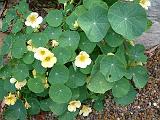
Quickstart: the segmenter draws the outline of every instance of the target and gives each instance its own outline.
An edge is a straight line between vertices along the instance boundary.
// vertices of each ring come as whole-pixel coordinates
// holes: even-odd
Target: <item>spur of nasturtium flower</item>
[[[75,101],[70,101],[68,107],[68,111],[73,112],[75,112],[77,108],[80,108],[81,104],[81,102],[79,101],[73,100]]]
[[[9,93],[9,95],[5,97],[4,98],[4,103],[7,105],[14,105],[15,104],[17,99],[15,94]]]
[[[33,12],[27,17],[27,18],[25,22],[26,27],[27,26],[31,26],[33,28],[38,28],[39,26],[39,24],[41,24],[43,20],[43,18],[42,17],[37,14],[39,13]]]
[[[53,53],[51,53],[51,52],[47,54],[42,60],[41,65],[45,68],[49,68],[53,67],[53,65],[57,62],[57,58],[55,57]]]
[[[91,64],[91,60],[89,55],[84,51],[81,51],[77,57],[76,55],[75,61],[75,65],[76,67],[85,68],[89,65]]]
[[[83,115],[84,117],[89,115],[92,111],[92,109],[86,105],[83,105],[81,111],[80,109],[79,115]]]

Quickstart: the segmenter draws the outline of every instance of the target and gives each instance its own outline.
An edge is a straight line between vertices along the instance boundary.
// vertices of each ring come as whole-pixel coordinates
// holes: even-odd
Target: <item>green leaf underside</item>
[[[124,75],[126,71],[125,65],[120,61],[119,60],[115,55],[108,55],[104,57],[103,58],[100,63],[100,71],[105,77],[108,82],[112,82],[120,80]]]
[[[110,26],[108,21],[107,14],[107,9],[105,9],[101,7],[97,6],[98,7],[95,7],[91,9],[78,18],[78,22],[81,28],[85,33],[88,38],[91,42],[98,42],[102,40],[105,36]]]
[[[120,34],[126,38],[130,40],[134,39],[141,35],[145,30],[147,26],[147,19],[145,10],[138,4],[130,2],[118,2],[111,6],[108,12],[108,19],[114,31]]]
[[[111,89],[113,87],[114,83],[111,83],[106,81],[104,75],[103,77],[102,73],[99,72],[95,74],[91,79],[87,87],[89,90],[95,93],[99,93],[103,94],[107,91]]]
[[[62,84],[53,84],[55,85],[51,85],[49,92],[49,95],[52,100],[57,103],[66,103],[70,100],[72,96],[72,92],[71,92],[70,88],[69,88],[66,86]]]
[[[131,86],[129,82],[126,78],[122,78],[121,80],[115,82],[114,86],[112,88],[112,92],[113,96],[119,98],[124,96],[127,95],[128,91],[129,93],[130,87]]]

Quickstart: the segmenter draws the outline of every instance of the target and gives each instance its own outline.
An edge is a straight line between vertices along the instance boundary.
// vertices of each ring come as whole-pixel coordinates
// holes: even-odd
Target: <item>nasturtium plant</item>
[[[7,120],[27,120],[27,115],[34,115],[38,114],[42,111],[49,111],[56,115],[59,120],[73,120],[79,115],[87,116],[91,113],[93,109],[100,111],[104,108],[103,103],[106,94],[112,95],[113,100],[118,104],[123,105],[127,105],[133,102],[137,93],[137,89],[142,89],[147,84],[148,76],[146,68],[142,65],[146,64],[147,58],[144,54],[145,49],[143,45],[135,44],[134,40],[144,33],[149,27],[145,9],[149,7],[136,0],[82,0],[78,1],[70,0],[57,0],[52,3],[56,6],[52,9],[45,8],[46,12],[42,12],[39,14],[35,11],[31,11],[29,5],[26,0],[20,0],[17,4],[7,10],[2,22],[2,31],[9,34],[4,38],[2,47],[0,49],[0,100],[3,100],[5,105],[4,118]]]

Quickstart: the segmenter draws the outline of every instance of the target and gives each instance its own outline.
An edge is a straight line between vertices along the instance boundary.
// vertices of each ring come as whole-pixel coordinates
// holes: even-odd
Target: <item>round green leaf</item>
[[[10,106],[5,110],[4,114],[4,118],[7,120],[26,120],[27,118],[27,112],[25,108],[24,109],[24,104],[21,102],[23,101],[17,100],[15,105],[11,106]]]
[[[77,70],[76,72],[73,67],[70,67],[69,70],[69,79],[66,84],[68,85],[66,86],[69,86],[71,88],[76,88],[80,86],[83,86],[85,84],[86,76],[79,71]]]
[[[76,50],[78,46],[80,38],[79,33],[75,31],[66,31],[64,32],[63,32],[58,41],[59,42],[59,46],[64,47],[69,47],[74,50]]]
[[[22,39],[17,39],[13,44],[11,52],[12,52],[12,56],[15,58],[19,58],[18,59],[22,58],[22,57],[27,50],[26,45],[26,41]]]
[[[133,102],[135,98],[137,93],[134,89],[135,88],[131,87],[130,90],[127,95],[124,96],[119,98],[114,98],[114,100],[115,100],[117,104],[124,105],[128,105]]]
[[[46,15],[46,20],[49,25],[55,27],[57,27],[61,25],[63,18],[62,12],[59,10],[51,10],[50,12],[49,10],[47,17]]]
[[[26,64],[32,64],[34,60],[34,53],[33,52],[29,52],[25,54],[23,58],[23,62]]]
[[[54,66],[49,74],[49,75],[48,79],[51,84],[62,84],[67,82],[69,77],[69,72],[68,68],[64,65],[62,65],[58,64]]]
[[[125,78],[123,78],[120,80],[115,82],[114,87],[113,85],[112,92],[113,96],[119,98],[124,96],[128,94],[126,93],[128,93],[130,89],[130,85],[129,81]]]
[[[134,67],[130,67],[128,70],[126,75],[125,76],[129,79],[133,79],[134,82],[136,87],[138,88],[142,88],[147,84],[148,78],[147,69],[142,66],[136,66]]]
[[[67,107],[67,104],[65,103],[58,104],[58,103],[52,101],[49,107],[52,112],[56,115],[60,115],[64,113]]]
[[[134,46],[127,47],[129,48],[128,51],[127,55],[128,55],[130,60],[133,61],[139,62],[143,62],[143,63],[147,61],[147,57],[148,56],[144,55],[145,47],[143,45],[137,44]]]
[[[35,60],[33,64],[33,66],[37,73],[38,73],[42,74],[46,72],[46,69],[43,67],[42,66],[40,61],[36,60]]]
[[[94,42],[89,41],[87,37],[84,32],[81,32],[80,35],[80,39],[79,48],[83,51],[88,52],[86,53],[91,53],[94,49],[96,47],[96,43]]]
[[[56,40],[60,37],[62,33],[62,29],[60,27],[56,28],[48,26],[44,31],[43,33],[45,33],[47,35],[48,39],[52,39]]]
[[[31,107],[28,109],[29,114],[32,115],[36,115],[36,114],[40,113],[40,105],[38,104],[40,104],[38,100],[35,98],[30,98],[28,99],[27,100],[27,101]]]
[[[101,7],[97,6],[97,7],[92,8],[88,11],[83,14],[83,15],[78,18],[78,22],[81,28],[85,33],[88,38],[91,42],[98,42],[102,40],[105,36],[110,26],[108,21],[107,14],[108,13],[107,9],[105,9]]]
[[[77,6],[75,10],[71,13],[71,15],[67,17],[66,22],[69,26],[71,30],[75,30],[78,28],[74,28],[75,21],[77,20],[79,16],[86,12],[86,8],[82,5],[78,6]]]
[[[16,80],[21,81],[25,80],[25,78],[29,76],[29,72],[28,67],[24,64],[20,64],[18,65],[14,68],[12,72],[13,72],[13,76]]]
[[[97,6],[100,6],[106,9],[108,9],[108,7],[106,3],[104,1],[100,0],[83,0],[83,2],[84,6],[88,9],[90,9]]]
[[[16,33],[20,31],[22,28],[23,27],[23,23],[21,19],[18,19],[15,23],[12,28],[12,33]]]
[[[109,46],[113,47],[117,47],[121,45],[125,39],[123,38],[124,37],[116,33],[112,30],[110,30],[105,37],[105,41],[107,42]]]
[[[47,99],[41,100],[40,103],[40,108],[44,111],[50,111],[50,107],[49,109],[51,102],[52,104],[52,100],[49,98]]]
[[[120,80],[124,75],[126,71],[125,65],[114,55],[108,55],[104,57],[103,58],[100,63],[100,71],[105,77],[108,82],[112,82]]]
[[[145,10],[138,4],[130,2],[117,2],[112,6],[111,6],[108,12],[108,19],[114,31],[120,34],[126,38],[130,40],[134,39],[141,35],[145,30],[147,27],[147,19]]]
[[[89,90],[95,93],[99,93],[103,94],[107,91],[111,89],[113,87],[114,83],[111,83],[106,81],[104,76],[99,72],[95,74],[91,79],[87,87]],[[100,87],[97,87],[98,86]]]
[[[72,50],[71,52],[70,48],[64,47],[66,48],[62,47],[57,47],[53,49],[53,53],[54,53],[57,59],[57,63],[64,64],[68,62],[72,56]]]
[[[32,78],[30,79],[29,79],[27,83],[28,87],[32,92],[36,93],[40,93],[44,91],[44,86],[42,82],[43,81],[37,78]]]
[[[70,100],[72,96],[72,92],[71,92],[70,88],[69,88],[66,86],[62,84],[53,84],[55,85],[51,85],[49,92],[49,95],[52,100],[57,103],[66,103]]]

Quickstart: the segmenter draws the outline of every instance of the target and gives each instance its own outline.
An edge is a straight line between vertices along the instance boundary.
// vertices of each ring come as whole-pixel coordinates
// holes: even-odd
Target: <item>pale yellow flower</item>
[[[56,40],[52,40],[51,43],[52,43],[52,47],[57,47],[59,44]]]
[[[17,80],[15,78],[11,78],[10,81],[11,84],[14,84]]]
[[[15,85],[15,86],[18,90],[22,90],[20,89],[25,86],[27,82],[26,80],[25,80],[21,82],[17,81]]]
[[[29,103],[26,101],[24,105],[26,109],[29,109],[31,107]]]
[[[92,111],[93,110],[89,107],[85,105],[83,105],[81,111],[80,109],[79,115],[83,115],[84,117],[89,115]]]
[[[147,10],[148,10],[148,7],[152,5],[151,4],[150,0],[140,0],[140,3],[139,4],[144,8]]]
[[[75,59],[75,66],[82,68],[86,68],[87,66],[91,64],[91,60],[89,55],[84,51],[81,51],[77,57]]]
[[[47,58],[45,57],[49,55],[48,54],[52,53],[47,49],[43,47],[38,47],[40,48],[37,48],[34,54],[34,56],[37,60],[41,60],[41,61],[45,58]]]
[[[33,28],[37,28],[39,25],[40,24],[42,23],[43,19],[42,17],[37,14],[39,13],[33,12],[27,17],[27,18],[25,22],[26,27],[27,26],[31,26]]]
[[[42,60],[41,65],[45,68],[49,68],[53,67],[53,65],[57,62],[57,58],[55,57],[53,53],[48,53]]]
[[[76,30],[79,26],[77,19],[73,25],[73,26]]]
[[[4,97],[4,103],[8,105],[14,105],[15,104],[17,99],[15,95],[10,93],[9,94],[7,97]]]
[[[35,79],[36,77],[36,70],[34,70],[36,69],[32,70],[32,74]]]
[[[73,100],[75,101],[70,101],[68,107],[68,111],[73,112],[75,112],[77,108],[80,108],[81,104],[81,102],[79,101]]]

